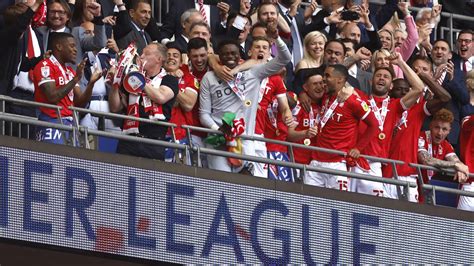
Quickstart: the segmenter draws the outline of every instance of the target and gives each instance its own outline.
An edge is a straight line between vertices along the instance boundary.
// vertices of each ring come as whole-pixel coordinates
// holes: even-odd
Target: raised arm
[[[219,129],[219,125],[213,120],[211,115],[212,109],[212,102],[210,88],[210,83],[208,79],[211,72],[208,72],[204,77],[201,82],[200,92],[199,97],[200,108],[199,109],[199,115],[201,124],[205,127],[217,130]]]
[[[413,70],[406,63],[402,58],[401,54],[396,52],[387,58],[394,64],[398,65],[403,72],[405,77],[411,86],[411,90],[410,93],[406,94],[401,100],[403,106],[408,109],[416,103],[417,99],[421,96],[423,92],[424,86],[423,82]]]

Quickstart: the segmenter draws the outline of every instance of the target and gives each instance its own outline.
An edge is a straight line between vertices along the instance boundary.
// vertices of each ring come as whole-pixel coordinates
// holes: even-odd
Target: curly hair
[[[433,120],[433,121],[437,121],[446,122],[451,124],[453,122],[454,118],[453,113],[450,111],[444,108],[442,108],[434,115]]]
[[[474,70],[472,70],[468,72],[466,76],[466,85],[469,91],[473,91],[474,89]]]

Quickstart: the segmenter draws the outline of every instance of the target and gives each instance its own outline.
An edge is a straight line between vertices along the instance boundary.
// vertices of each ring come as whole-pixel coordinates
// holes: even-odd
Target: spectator
[[[72,16],[72,34],[77,41],[77,54],[76,65],[83,59],[83,53],[90,51],[98,50],[105,46],[107,42],[107,37],[105,31],[105,26],[102,20],[103,18],[101,12],[101,5],[93,0],[77,0],[73,15]],[[88,26],[93,28],[91,32],[87,31],[82,25],[86,22],[91,22]]]
[[[61,32],[72,33],[68,25],[69,21],[71,17],[71,9],[69,5],[63,0],[53,0],[48,2],[47,11],[47,17],[46,26],[42,26],[35,29],[38,37],[38,40],[42,46],[44,53],[48,50],[53,50],[49,46],[49,38],[51,32]]]
[[[359,84],[359,89],[369,96],[371,89],[372,72],[365,71],[370,67],[370,59],[365,59],[357,62],[348,68],[349,74],[354,78],[358,80]],[[344,43],[346,51],[346,58],[352,57],[356,54],[354,49],[358,46],[355,41],[350,39],[342,39],[341,41]]]
[[[460,68],[465,75],[473,69],[474,59],[474,46],[473,42],[474,38],[474,34],[472,30],[462,30],[459,34],[457,40],[457,53],[453,53],[453,63],[460,66]]]
[[[114,27],[114,32],[116,32],[115,39],[120,50],[125,49],[133,40],[135,43],[139,54],[141,54],[144,47],[151,43],[150,35],[144,31],[145,27],[149,24],[151,16],[151,5],[149,0],[134,0],[132,3],[131,9],[127,12],[124,6],[120,6],[120,11],[117,16],[116,24]],[[123,34],[117,34],[119,29]]]
[[[327,39],[325,35],[318,31],[314,31],[307,34],[304,39],[304,51],[302,60],[296,65],[295,72],[296,76],[300,69],[309,68],[317,68],[321,66],[323,62],[324,47],[327,41]]]
[[[165,118],[161,121],[169,121],[171,116],[171,110],[179,90],[178,85],[178,79],[168,74],[162,67],[167,58],[167,50],[164,45],[156,43],[151,43],[144,48],[140,58],[145,76],[151,82],[147,82],[142,93],[136,97],[120,93],[118,89],[113,89],[109,96],[110,111],[117,113],[127,109],[127,115],[139,117],[151,118],[153,120],[158,120],[161,115]],[[164,160],[164,154],[165,150],[163,146],[152,145],[141,142],[124,141],[120,139],[117,150],[117,153],[130,155],[160,160]],[[134,136],[159,140],[164,140],[168,128],[165,126],[146,123],[133,122],[129,120],[125,120],[123,129],[124,133]],[[147,103],[151,103],[152,108],[144,105]],[[131,108],[136,104],[138,104],[138,108]],[[128,107],[123,103],[128,103]]]
[[[456,148],[457,147],[460,129],[460,107],[469,103],[469,97],[464,80],[464,74],[459,64],[455,65],[452,60],[452,54],[450,45],[446,40],[441,39],[434,41],[432,55],[433,67],[435,70],[434,79],[445,88],[451,94],[452,98],[449,104],[448,109],[454,113],[454,120],[452,124],[452,129],[448,137],[449,142]]]
[[[204,4],[202,0],[197,1],[191,0],[174,0],[170,2],[169,11],[163,21],[163,25],[161,29],[161,37],[160,39],[166,42],[174,35],[176,39],[183,31],[181,20],[180,22],[181,16],[186,10],[193,9],[197,10],[201,13],[204,20],[210,26],[212,36],[222,35],[225,31],[224,26],[226,22],[227,16],[231,7],[229,4],[223,1],[218,3],[216,6]],[[234,8],[238,8],[237,4]]]
[[[52,48],[52,56],[38,63],[34,69],[35,99],[38,102],[58,105],[63,108],[60,110],[61,119],[60,123],[67,125],[72,125],[72,111],[67,108],[71,106],[84,107],[89,102],[94,84],[101,76],[101,72],[94,72],[87,86],[86,90],[83,93],[77,83],[81,80],[85,64],[85,59],[78,65],[76,74],[71,67],[65,65],[75,63],[76,55],[76,43],[74,38],[70,33],[58,32],[49,34],[50,47]],[[37,140],[51,143],[62,144],[69,140],[69,135],[67,131],[63,137],[61,131],[55,128],[41,127],[37,127]],[[56,111],[48,108],[40,107],[39,120],[54,123],[58,123],[58,115]]]
[[[41,47],[30,24],[36,12],[41,12],[41,6],[44,1],[28,1],[25,3],[20,3],[7,7],[4,13],[4,17],[6,25],[0,29],[0,38],[2,41],[0,45],[0,60],[2,63],[0,67],[0,94],[4,95],[8,95],[14,98],[33,101],[34,86],[29,73],[39,61],[43,59],[42,54]],[[36,111],[34,107],[28,107],[11,104],[7,102],[6,107],[7,112],[33,117],[36,117]],[[15,123],[6,123],[7,127],[11,125],[12,135],[25,137],[34,138],[34,127],[23,125],[19,129],[19,125]]]
[[[191,27],[194,23],[201,22],[203,21],[203,17],[199,11],[193,8],[185,11],[184,12],[181,16],[181,20],[182,30],[181,34],[175,34],[175,41],[179,48],[186,52],[187,49],[187,44],[190,38]]]

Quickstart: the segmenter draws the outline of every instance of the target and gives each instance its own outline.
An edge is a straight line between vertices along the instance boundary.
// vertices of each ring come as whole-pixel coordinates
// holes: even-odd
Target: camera
[[[354,21],[359,19],[360,17],[358,13],[354,11],[347,10],[343,10],[345,11],[342,11],[341,16],[342,20],[347,21]]]

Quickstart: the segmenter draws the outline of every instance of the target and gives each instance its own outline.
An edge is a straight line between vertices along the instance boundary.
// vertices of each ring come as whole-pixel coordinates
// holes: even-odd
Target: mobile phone
[[[208,5],[212,5],[216,6],[220,1],[221,3],[221,0],[204,0],[203,3],[203,4]]]
[[[357,20],[360,18],[359,14],[357,12],[348,10],[344,10],[343,12],[342,10],[341,16],[342,20],[348,21],[352,21]]]
[[[352,0],[352,4],[354,5],[358,5],[358,6],[362,5],[362,0]]]

